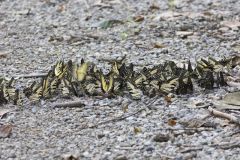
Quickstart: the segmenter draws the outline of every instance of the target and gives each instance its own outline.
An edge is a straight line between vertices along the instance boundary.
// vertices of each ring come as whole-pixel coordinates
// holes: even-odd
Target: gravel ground
[[[102,60],[120,58],[125,54],[128,61],[140,66],[157,64],[167,60],[174,60],[180,62],[186,62],[189,58],[192,62],[200,57],[212,56],[216,58],[225,57],[240,53],[240,27],[239,23],[240,17],[240,1],[236,0],[175,0],[174,4],[167,0],[157,1],[113,0],[109,1],[81,0],[13,0],[0,0],[0,53],[7,53],[6,57],[0,59],[0,75],[9,77],[23,74],[38,73],[45,73],[58,58],[71,59],[77,61],[84,58],[97,64],[102,67],[108,67]],[[80,100],[86,105],[78,108],[52,108],[54,102],[70,101],[65,99],[56,98],[36,104],[25,102],[23,109],[9,104],[0,108],[12,108],[16,109],[0,120],[1,124],[9,123],[13,124],[13,130],[10,137],[0,139],[0,159],[67,159],[68,154],[81,159],[175,159],[179,160],[188,159],[240,159],[240,149],[238,145],[227,147],[231,143],[240,142],[239,127],[225,120],[210,116],[206,108],[200,108],[225,94],[230,89],[226,87],[212,91],[197,90],[194,95],[182,96],[176,96],[171,104],[167,104],[161,96],[151,106],[145,107],[154,100],[145,97],[140,101],[134,101],[124,97],[119,97],[112,99],[99,99],[92,97],[70,98]],[[126,116],[135,112],[143,107],[145,109],[125,119],[97,125],[96,124],[121,116]],[[102,28],[103,22],[114,19],[122,22],[108,28]],[[29,84],[33,79],[18,79],[19,87]],[[168,124],[173,118],[178,123],[172,126]],[[193,104],[198,101],[202,103],[200,107]],[[127,104],[128,110],[124,109]],[[135,17],[135,22],[131,19]]]

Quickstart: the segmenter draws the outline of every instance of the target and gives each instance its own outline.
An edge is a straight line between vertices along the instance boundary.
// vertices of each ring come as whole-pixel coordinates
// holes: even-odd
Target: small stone
[[[154,147],[150,146],[151,147],[147,147],[146,150],[147,152],[151,152],[154,151]]]
[[[10,153],[8,157],[9,158],[16,158],[16,154],[14,153]]]
[[[79,158],[79,154],[75,154],[67,153],[69,154],[64,154],[61,156],[63,160],[78,160]]]
[[[227,27],[222,27],[218,29],[220,30],[218,31],[225,32],[226,32],[230,29]]]
[[[153,141],[158,142],[166,142],[170,139],[169,135],[163,134],[156,134],[158,135],[154,136]]]
[[[189,36],[193,35],[193,32],[187,31],[176,31],[176,35],[181,37],[182,38],[187,38]]]
[[[97,137],[99,139],[103,138],[105,135],[103,134],[98,134]]]
[[[125,156],[122,155],[117,157],[116,156],[115,160],[127,160],[129,159]]]
[[[90,153],[89,155],[89,152],[85,151],[83,154],[84,157],[89,157]]]

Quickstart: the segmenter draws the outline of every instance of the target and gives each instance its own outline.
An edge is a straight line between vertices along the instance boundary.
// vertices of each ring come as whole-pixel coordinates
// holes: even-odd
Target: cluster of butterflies
[[[20,90],[15,88],[14,86],[15,80],[14,78],[9,79],[11,80],[7,80],[4,78],[0,78],[0,104],[10,102],[8,101],[12,101],[15,105],[19,105],[22,104],[22,99],[21,95]]]
[[[159,95],[166,95],[170,93],[181,94],[191,94],[194,90],[194,84],[198,84],[201,88],[210,89],[226,85],[224,77],[227,73],[223,71],[226,67],[231,67],[231,58],[218,61],[212,58],[208,58],[208,60],[202,59],[198,61],[194,70],[190,62],[190,61],[182,67],[178,67],[176,63],[172,61],[168,61],[162,64],[149,68],[145,67],[138,71],[135,70],[133,64],[126,65],[125,61],[125,56],[120,60],[108,61],[111,65],[110,71],[106,74],[94,64],[89,62],[85,62],[82,58],[80,65],[71,61],[65,62],[62,60],[58,61],[49,71],[47,75],[41,79],[41,82],[35,81],[29,86],[20,91],[14,88],[14,78],[8,81],[4,79],[0,79],[0,104],[11,101],[15,104],[20,105],[22,102],[22,97],[24,96],[28,98],[32,101],[38,101],[41,99],[45,99],[50,98],[55,95],[60,95],[64,97],[75,96],[83,96],[87,95],[92,96],[97,96],[110,97],[127,95],[136,100],[140,99],[144,95],[151,97]]]

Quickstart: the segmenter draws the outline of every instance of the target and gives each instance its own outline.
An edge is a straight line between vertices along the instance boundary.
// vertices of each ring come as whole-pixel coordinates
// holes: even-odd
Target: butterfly
[[[55,93],[56,92],[58,87],[60,83],[60,80],[59,79],[54,77],[54,78],[50,80],[49,85],[49,92],[51,95]]]
[[[178,83],[178,78],[172,78],[164,82],[161,82],[160,85],[159,89],[161,93],[167,94],[173,92],[173,91],[176,87]]]
[[[147,76],[144,75],[144,73],[139,72],[141,73],[135,73],[134,76],[133,76],[130,78],[129,78],[132,82],[132,83],[138,87],[142,85],[143,85],[143,83],[147,80]]]
[[[22,106],[23,104],[23,100],[22,95],[19,90],[20,89],[16,89],[15,91],[14,100],[13,98],[14,105],[17,105]]]
[[[1,81],[0,91],[0,95],[1,99],[0,97],[1,102],[6,103],[14,99],[14,97],[16,90],[13,86],[13,84],[15,80],[16,79],[12,78],[9,81],[5,80],[5,79]]]
[[[111,94],[114,88],[114,79],[112,74],[111,74],[107,76],[106,76],[102,74],[100,76],[101,88],[103,92],[104,93],[109,94],[110,92]],[[108,77],[108,79],[105,78]]]
[[[68,97],[72,91],[70,82],[68,80],[64,79],[63,78],[60,82],[60,85],[59,85],[61,92],[63,96]]]
[[[31,86],[24,90],[25,95],[31,100],[33,101],[37,101],[41,99],[42,98],[49,98],[51,94],[50,91],[50,78],[51,77],[47,76],[43,78],[42,77],[41,83],[37,84],[39,83],[33,82],[33,84]],[[54,86],[53,84],[52,88]],[[50,72],[49,73],[50,75]]]
[[[131,96],[132,99],[136,100],[140,100],[143,95],[142,91],[131,83],[131,82],[128,81],[127,83],[127,87]]]
[[[93,82],[88,82],[90,83],[85,84],[85,90],[87,94],[92,95],[97,95],[98,93],[99,85]]]
[[[207,71],[203,73],[202,77],[197,80],[198,83],[200,87],[207,89],[213,89],[214,87],[214,81],[215,83],[214,79],[214,75],[212,71]]]
[[[176,90],[176,93],[179,94],[188,94],[193,92],[193,86],[192,81],[190,76],[189,76],[186,78],[183,77],[185,76],[180,76],[178,80],[178,86]]]
[[[209,64],[213,67],[213,71],[215,72],[219,72],[223,70],[224,66],[221,64],[219,64],[221,63],[211,57],[209,57],[208,60]]]
[[[77,80],[80,82],[82,82],[85,78],[86,77],[89,65],[89,63],[88,62],[84,62],[83,58],[81,61],[81,65],[78,67],[76,72],[77,76]]]
[[[1,88],[1,101],[4,103],[6,103],[13,99],[13,98],[15,94],[15,89],[14,88],[6,87],[4,84]]]
[[[59,60],[53,68],[54,68],[54,73],[57,78],[60,79],[64,76],[67,70],[67,65],[65,65],[63,60],[60,61]]]
[[[81,60],[81,65],[76,64],[71,61],[68,62],[68,69],[69,67],[68,73],[69,73],[68,77],[71,79],[68,79],[72,82],[81,82],[86,78],[89,65],[89,63],[84,61],[84,59]]]

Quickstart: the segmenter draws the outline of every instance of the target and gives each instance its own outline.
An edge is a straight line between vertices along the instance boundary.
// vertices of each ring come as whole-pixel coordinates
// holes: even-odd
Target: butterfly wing
[[[80,82],[82,82],[85,78],[87,74],[88,69],[88,65],[89,66],[87,62],[85,63],[86,62],[82,63],[80,67],[77,68],[77,80]]]

